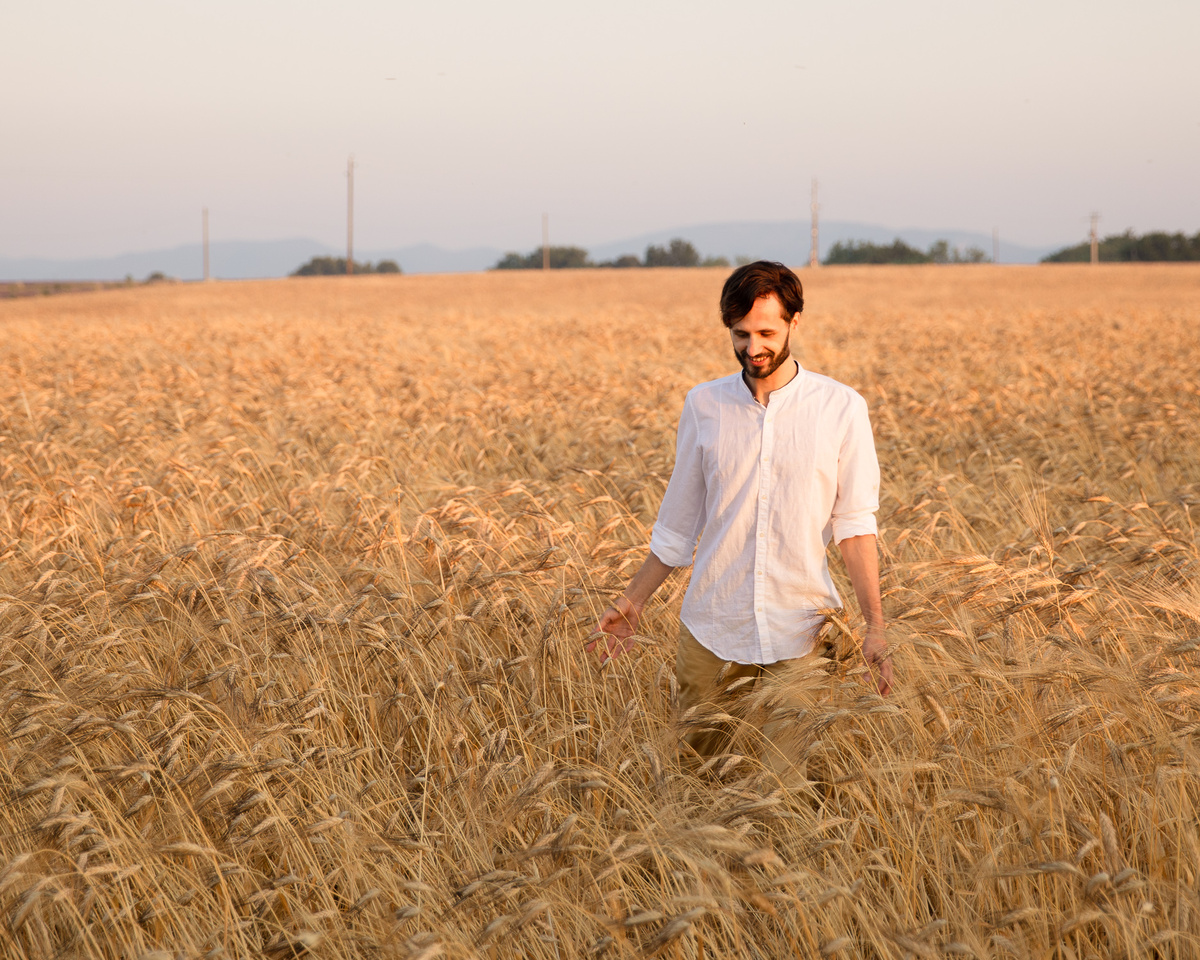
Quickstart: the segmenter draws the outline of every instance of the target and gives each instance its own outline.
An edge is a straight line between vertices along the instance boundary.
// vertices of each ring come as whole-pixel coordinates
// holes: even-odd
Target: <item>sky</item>
[[[4,4],[5,49],[0,63],[0,256],[101,257],[198,241],[202,206],[208,206],[212,239],[308,238],[339,247],[346,238],[346,158],[355,156],[355,248],[383,249],[419,243],[529,250],[540,243],[542,212],[549,213],[552,242],[587,246],[660,229],[717,221],[808,219],[811,178],[819,178],[822,217],[895,226],[991,231],[1017,243],[1048,244],[1085,239],[1090,212],[1099,212],[1102,235],[1128,229],[1200,232],[1200,56],[1200,3],[1195,0],[905,0],[740,3],[712,0],[374,2],[370,0],[208,0],[202,3],[42,1]]]

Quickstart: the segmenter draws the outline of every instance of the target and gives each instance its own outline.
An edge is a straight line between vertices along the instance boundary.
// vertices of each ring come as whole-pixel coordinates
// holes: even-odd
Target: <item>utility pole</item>
[[[352,155],[348,159],[347,228],[347,263],[346,270],[347,274],[353,274],[354,263],[353,258],[353,237],[354,189],[354,159]]]
[[[549,238],[548,213],[543,213],[542,218],[542,266],[543,270],[550,270],[550,253]]]
[[[819,238],[818,215],[819,208],[818,199],[818,182],[815,176],[812,180],[811,195],[811,245],[809,266],[814,268],[819,266]]]
[[[999,232],[998,227],[993,227],[992,236],[992,263],[1000,263],[999,242]]]
[[[203,280],[207,282],[211,279],[210,272],[209,235],[208,210],[206,206],[202,208],[202,239],[203,261]]]
[[[1090,232],[1089,236],[1090,244],[1090,262],[1093,264],[1099,264],[1099,252],[1098,223],[1100,216],[1097,212],[1093,212],[1090,217]]]

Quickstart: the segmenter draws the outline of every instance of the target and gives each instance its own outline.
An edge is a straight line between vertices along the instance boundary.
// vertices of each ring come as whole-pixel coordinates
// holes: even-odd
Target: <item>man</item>
[[[824,617],[816,611],[841,605],[827,567],[825,550],[831,538],[837,541],[867,626],[861,649],[879,693],[889,693],[893,669],[886,655],[876,547],[879,472],[866,403],[852,388],[801,368],[790,352],[790,336],[797,331],[803,306],[802,283],[782,264],[760,261],[737,268],[724,284],[719,307],[742,372],[694,387],[687,395],[678,428],[676,463],[651,536],[649,556],[618,599],[604,613],[586,649],[600,648],[602,662],[630,649],[645,604],[674,568],[695,565],[683,605],[676,668],[681,713],[696,705],[720,706],[722,688],[737,677],[758,676],[810,652]],[[711,731],[686,738],[700,753],[714,752],[722,739]]]

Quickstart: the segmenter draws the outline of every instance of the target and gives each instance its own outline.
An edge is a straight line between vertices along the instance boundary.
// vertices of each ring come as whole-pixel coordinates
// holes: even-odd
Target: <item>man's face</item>
[[[756,379],[768,379],[790,356],[790,333],[798,324],[798,316],[789,319],[784,316],[781,302],[772,294],[756,300],[748,314],[729,328],[735,355],[747,376]]]

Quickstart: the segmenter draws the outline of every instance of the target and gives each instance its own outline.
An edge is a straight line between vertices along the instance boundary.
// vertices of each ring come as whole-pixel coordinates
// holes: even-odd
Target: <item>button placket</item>
[[[756,625],[758,629],[760,650],[766,650],[771,644],[765,615],[766,597],[766,567],[767,544],[766,536],[771,503],[772,481],[770,466],[774,436],[773,424],[774,416],[768,413],[762,418],[758,491],[759,495],[754,556],[754,583],[753,587]]]

